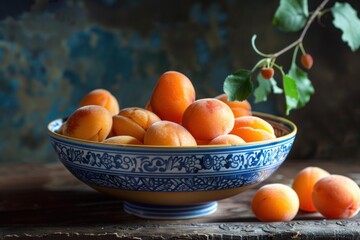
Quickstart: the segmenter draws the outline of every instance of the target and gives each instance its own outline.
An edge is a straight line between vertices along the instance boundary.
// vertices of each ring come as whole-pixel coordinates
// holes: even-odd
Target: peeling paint
[[[144,107],[159,76],[167,70],[177,70],[187,75],[194,83],[198,98],[215,96],[221,93],[223,81],[227,75],[240,67],[250,67],[257,59],[250,47],[250,38],[256,31],[260,32],[259,39],[259,48],[278,49],[289,41],[271,27],[270,20],[273,14],[268,9],[275,9],[276,2],[236,1],[214,1],[204,2],[195,0],[170,2],[163,0],[155,2],[106,0],[98,1],[29,1],[20,6],[11,5],[13,1],[7,0],[2,4],[10,4],[8,15],[0,16],[0,113],[1,139],[7,139],[0,142],[0,162],[49,162],[56,161],[47,139],[46,127],[48,122],[56,118],[67,116],[76,109],[82,96],[92,89],[100,87],[110,89],[119,100],[121,107],[135,106]],[[300,119],[304,126],[305,135],[300,128],[299,135],[305,140],[296,142],[294,149],[296,156],[312,157],[316,156],[325,157],[345,153],[349,156],[358,155],[359,134],[358,113],[358,96],[353,88],[341,90],[335,82],[336,88],[330,82],[340,77],[355,82],[359,73],[346,66],[354,66],[348,62],[355,62],[352,55],[338,63],[331,64],[338,57],[325,56],[317,62],[326,70],[311,73],[317,84],[326,88],[312,107],[301,115],[295,116],[294,121]],[[335,119],[329,122],[333,109],[323,103],[331,89],[336,89],[338,98],[330,103],[337,107],[349,103],[354,104],[343,109],[342,116],[346,116],[337,128],[339,131],[329,131],[339,122]],[[278,114],[283,102],[282,98],[270,97],[270,102],[253,106],[255,110]],[[339,67],[339,73],[322,74],[334,69],[333,64]],[[311,43],[316,46],[325,41],[320,37]],[[319,114],[317,126],[310,118],[315,114]],[[338,132],[351,137],[351,141],[342,138]],[[338,152],[334,152],[339,146],[343,147]],[[252,10],[260,13],[253,15]],[[322,114],[326,109],[331,112]]]

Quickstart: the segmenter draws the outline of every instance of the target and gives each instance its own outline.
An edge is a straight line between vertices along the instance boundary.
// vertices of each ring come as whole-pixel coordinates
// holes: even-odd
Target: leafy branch
[[[253,49],[258,55],[262,57],[250,70],[244,69],[240,69],[226,78],[224,82],[224,92],[227,94],[230,101],[238,100],[242,101],[248,98],[253,90],[253,75],[257,74],[256,80],[259,83],[254,91],[255,102],[267,101],[267,97],[270,93],[279,94],[284,93],[286,104],[286,115],[293,109],[297,109],[306,105],[310,100],[311,95],[315,92],[307,73],[296,64],[299,48],[301,52],[300,60],[303,68],[309,70],[313,64],[313,59],[311,55],[306,52],[303,45],[303,41],[309,28],[317,17],[319,19],[324,15],[331,12],[333,16],[333,25],[342,31],[342,40],[348,44],[352,51],[356,51],[360,46],[360,21],[355,10],[347,3],[340,3],[336,2],[330,9],[324,9],[330,0],[323,0],[317,8],[310,15],[308,9],[308,4],[307,0],[281,0],[278,8],[273,19],[273,24],[283,31],[298,31],[302,30],[299,38],[287,46],[277,52],[268,54],[261,52],[255,45],[256,35],[253,36],[251,41]],[[292,49],[294,49],[291,65],[287,73],[284,72],[283,67],[276,62],[276,58]],[[277,82],[274,78],[274,68],[278,70],[282,78],[282,85],[283,89],[277,86]]]

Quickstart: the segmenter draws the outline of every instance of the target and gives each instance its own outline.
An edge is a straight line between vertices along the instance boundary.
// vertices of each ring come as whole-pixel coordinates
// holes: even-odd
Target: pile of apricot
[[[290,221],[296,216],[299,210],[311,213],[319,212],[325,219],[345,219],[353,217],[360,211],[360,189],[356,182],[345,176],[335,174],[331,174],[323,169],[318,167],[306,167],[299,172],[294,178],[292,186],[277,183],[271,184],[267,184],[258,189],[253,197],[251,204],[253,212],[258,219],[262,221]]]
[[[251,107],[248,101],[229,101],[225,93],[213,98],[196,99],[195,89],[191,81],[180,72],[170,71],[161,75],[154,89],[150,99],[144,108],[138,107],[132,107],[120,109],[118,100],[106,89],[96,89],[88,93],[81,101],[78,108],[71,114],[58,131],[58,133],[74,138],[118,145],[130,144],[137,145],[172,146],[192,146],[214,144],[241,145],[250,142],[255,142],[269,140],[276,138],[272,125],[260,118],[252,115]],[[336,219],[354,217],[360,210],[360,188],[353,180],[344,176],[330,174],[325,170],[315,167],[309,167],[302,170],[294,179],[292,187],[282,184],[271,184],[265,185],[258,190],[254,196],[251,205],[254,214],[260,221],[290,221],[295,217],[299,210],[310,212],[320,212],[325,218]]]
[[[145,107],[131,107],[120,109],[118,100],[106,89],[95,89],[84,96],[76,110],[70,115],[58,132],[66,136],[79,139],[120,145],[126,144],[162,146],[194,146],[212,144],[241,145],[250,142],[262,141],[276,138],[273,127],[263,119],[252,115],[251,107],[248,101],[228,101],[226,93],[213,98],[196,99],[195,89],[190,79],[183,74],[175,71],[168,71],[161,75],[153,90],[151,97]]]

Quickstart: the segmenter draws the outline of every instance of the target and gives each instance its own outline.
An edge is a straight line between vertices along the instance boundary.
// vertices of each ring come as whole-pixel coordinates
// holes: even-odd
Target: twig
[[[317,8],[312,14],[306,24],[299,38],[295,41],[286,47],[279,51],[275,53],[271,54],[263,54],[266,56],[271,58],[275,58],[279,56],[298,45],[298,44],[302,43],[303,40],[310,26],[316,17],[319,13],[325,6],[329,1],[330,0],[324,0]]]

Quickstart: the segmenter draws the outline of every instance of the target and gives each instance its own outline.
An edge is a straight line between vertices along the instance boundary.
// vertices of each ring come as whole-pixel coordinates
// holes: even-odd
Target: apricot
[[[132,144],[135,145],[142,145],[142,141],[141,143],[137,138],[130,136],[126,136],[122,135],[124,136],[116,136],[108,138],[104,140],[104,143],[116,145]]]
[[[226,134],[230,132],[233,128],[235,119],[230,107],[223,102],[217,99],[213,98],[205,98],[194,101],[185,111],[183,116],[182,125],[193,135],[195,139],[202,140],[211,140],[220,135]]]
[[[136,138],[140,141],[142,142],[144,137],[145,132],[146,132],[144,128],[143,128],[138,124],[129,118],[119,115],[114,115],[113,118],[113,122],[111,135],[114,136],[122,136],[122,135],[135,137]]]
[[[295,191],[290,187],[283,184],[275,183],[265,185],[256,191],[251,203],[252,210],[256,217],[261,221],[291,221],[296,215],[298,211],[299,207],[299,200],[297,195]]]
[[[208,144],[210,145],[214,144],[215,145],[225,144],[232,145],[240,145],[246,143],[243,139],[238,136],[231,134],[223,134],[225,135],[221,135],[211,140]]]
[[[325,218],[330,219],[343,219],[350,218],[354,216],[359,212],[360,208],[360,189],[358,185],[351,179],[345,176],[339,175],[330,175],[320,179],[314,186],[312,194],[312,199],[315,207]]]
[[[101,106],[95,105],[88,105],[79,108],[72,113],[67,120],[63,128],[63,135],[75,138],[86,140],[102,142],[106,138],[110,132],[112,127],[112,118],[111,114],[108,110]]]
[[[97,105],[102,106],[108,110],[111,114],[112,115],[114,115],[118,113],[120,108],[117,100],[108,90],[104,89],[96,89],[91,91],[86,95],[84,96],[80,103],[80,107],[88,105]]]
[[[259,117],[253,116],[242,116],[244,117],[239,117],[235,119],[234,127],[231,131],[230,134],[232,134],[236,135],[240,137],[247,142],[252,142],[268,140],[275,139],[276,137],[272,125]]]
[[[299,208],[304,211],[309,212],[317,212],[312,200],[312,194],[315,183],[322,178],[331,174],[328,172],[318,167],[307,167],[303,169],[295,176],[292,186],[299,198],[300,204]]]
[[[235,118],[243,116],[248,116],[252,115],[250,103],[246,100],[242,101],[234,100],[236,101],[228,101],[228,97],[227,94],[223,93],[223,94],[216,96],[215,98],[220,100],[227,104],[229,106],[233,113]]]
[[[163,120],[174,121],[172,122],[181,123],[183,114],[185,110],[195,99],[195,90],[190,80],[184,74],[174,71],[168,71],[161,75],[154,89],[150,100],[150,104],[149,108],[157,115]]]
[[[126,117],[137,123],[139,125],[144,129],[146,130],[154,123],[161,120],[156,114],[146,109],[135,107],[130,107],[121,110],[118,115]]]
[[[157,115],[150,111],[142,108],[134,107],[128,107],[130,108],[125,108],[121,110],[118,114],[113,116],[112,136],[119,136],[123,135],[130,136],[137,138],[138,140],[142,142],[144,137],[145,131],[155,122],[160,121],[160,119]]]
[[[176,146],[196,146],[197,144],[194,138],[184,127],[179,124],[170,121],[162,120],[164,121],[159,121],[151,125],[147,130],[144,136],[144,145],[155,145]]]

